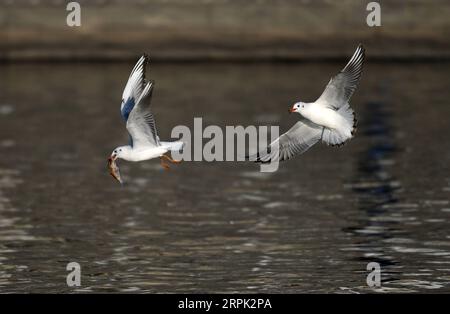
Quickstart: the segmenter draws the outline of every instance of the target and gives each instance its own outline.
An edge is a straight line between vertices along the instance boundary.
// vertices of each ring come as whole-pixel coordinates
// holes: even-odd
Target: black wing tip
[[[259,158],[261,157],[259,157],[255,160],[249,160],[254,162],[257,163],[263,164],[267,164],[271,163],[271,159],[267,160],[264,161]]]
[[[265,164],[269,164],[273,162],[272,158],[270,158],[266,160],[262,160],[261,158],[266,156],[267,155],[262,156],[261,153],[262,152],[257,152],[257,153],[252,155],[248,155],[248,154],[243,157],[245,157],[245,161],[248,161],[256,163]],[[283,158],[279,159],[279,161],[283,161],[291,159],[291,157],[286,157],[288,158]]]
[[[245,154],[244,157],[245,161],[248,161],[258,163],[267,163],[261,160],[261,156],[260,152],[255,153],[257,154],[251,154],[253,155],[247,154]]]
[[[154,92],[153,91],[155,85],[155,81],[153,80],[149,80],[146,84],[144,88],[144,93],[147,86],[148,86],[147,96],[148,95],[150,95]]]
[[[145,74],[147,66],[150,60],[149,55],[147,53],[143,53],[139,60],[138,61],[141,59],[144,59],[142,65],[144,77],[145,79]]]
[[[154,80],[150,80],[146,83],[151,85],[150,86],[150,88],[149,86],[150,90],[149,93],[153,93],[153,90],[155,86],[155,82]]]
[[[350,59],[343,69],[339,73],[343,73],[351,69],[358,69],[361,73],[365,59],[365,49],[361,43],[360,43]]]
[[[365,48],[360,42],[357,47],[356,52],[360,55],[364,55],[365,53]]]
[[[272,163],[273,161],[274,160],[270,159],[264,161],[260,159],[254,161],[255,163],[268,164]],[[280,162],[288,160],[292,158],[293,157],[288,157],[286,158],[278,159],[278,162]]]
[[[145,71],[145,69],[149,61],[149,55],[145,53],[143,53],[139,58],[136,63],[134,70],[138,69],[138,64],[142,64],[142,68],[143,67]]]
[[[356,119],[356,114],[354,114],[353,119],[353,125],[351,133],[352,136],[354,136],[357,130],[358,122],[357,117]]]
[[[244,159],[245,161],[258,162],[260,161],[259,152],[255,153],[257,154],[251,154],[253,155],[247,154],[244,155]]]
[[[346,65],[341,71],[341,73],[348,71],[353,72],[355,71],[360,75],[362,71],[365,59],[365,49],[362,44],[359,44],[357,48],[350,59]]]
[[[365,58],[365,54],[366,50],[362,43],[359,43],[358,48],[357,46],[357,51],[358,49],[360,50],[360,54],[361,54],[363,59]]]
[[[146,76],[146,72],[149,61],[149,57],[147,53],[143,53],[141,57],[142,58],[144,58],[142,66],[143,71],[142,76],[142,83],[143,87],[149,82],[151,82],[151,80],[147,80]]]

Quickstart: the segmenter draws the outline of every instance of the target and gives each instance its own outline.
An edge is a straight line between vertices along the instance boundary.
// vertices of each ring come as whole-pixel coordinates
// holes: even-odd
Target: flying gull
[[[152,80],[147,82],[145,78],[145,72],[148,61],[148,57],[144,55],[138,61],[133,69],[123,92],[120,110],[128,131],[130,140],[129,145],[120,146],[113,150],[108,160],[109,169],[112,176],[122,183],[119,170],[115,162],[119,158],[129,161],[136,162],[155,158],[159,157],[163,168],[167,170],[170,166],[165,162],[179,163],[166,154],[167,152],[181,150],[183,146],[183,142],[178,141],[170,142],[164,142],[159,139],[153,114],[151,113],[150,106],[154,84]]]
[[[365,51],[362,45],[359,45],[348,63],[336,76],[332,77],[321,96],[316,101],[311,103],[299,102],[295,103],[289,110],[290,113],[299,113],[302,117],[294,126],[271,143],[267,149],[259,152],[254,155],[248,156],[248,160],[259,162],[283,161],[305,152],[320,140],[325,143],[332,146],[340,146],[353,137],[356,129],[356,120],[354,112],[350,107],[349,102],[352,95],[356,89],[361,76],[365,55]]]

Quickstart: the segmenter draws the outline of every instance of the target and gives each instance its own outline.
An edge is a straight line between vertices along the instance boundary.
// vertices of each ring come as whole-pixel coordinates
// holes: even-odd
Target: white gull
[[[261,151],[247,158],[252,161],[263,162],[281,161],[287,160],[306,151],[320,140],[329,145],[336,146],[340,146],[353,137],[356,127],[356,120],[354,112],[350,107],[349,102],[352,95],[356,89],[361,76],[365,55],[365,51],[362,45],[359,45],[347,65],[335,76],[329,82],[321,96],[314,102],[309,103],[301,102],[295,103],[289,111],[301,114],[301,119],[290,129],[270,144],[266,150]]]
[[[183,142],[178,141],[170,142],[164,142],[159,139],[153,114],[151,113],[150,106],[154,84],[154,81],[146,82],[145,76],[145,72],[148,61],[148,57],[144,55],[137,62],[130,75],[124,90],[120,108],[121,114],[126,123],[126,127],[128,131],[130,139],[130,145],[120,146],[113,150],[109,159],[110,164],[119,158],[129,161],[136,162],[160,157],[161,161],[161,165],[167,170],[169,167],[165,160],[172,162],[179,162],[164,154],[170,151],[182,150]],[[119,178],[113,175],[117,180],[121,181],[119,173]]]

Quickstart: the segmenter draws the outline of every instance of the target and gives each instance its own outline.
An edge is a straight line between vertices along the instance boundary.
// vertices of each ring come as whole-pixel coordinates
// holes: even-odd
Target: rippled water
[[[126,185],[122,188],[106,173],[106,159],[114,147],[127,143],[127,136],[118,111],[123,86],[132,64],[26,65],[1,65],[0,109],[0,292],[275,292],[321,292],[340,293],[389,292],[450,292],[450,147],[449,64],[367,64],[360,88],[351,100],[360,120],[356,138],[340,149],[319,145],[303,156],[282,164],[278,172],[264,175],[254,163],[212,162],[184,162],[165,173],[156,160],[134,164],[120,162]],[[152,66],[150,76],[157,81],[153,106],[161,138],[169,138],[171,127],[181,124],[192,126],[194,117],[203,117],[205,125],[280,125],[283,131],[295,122],[296,116],[287,114],[287,108],[296,100],[314,100],[329,79],[343,64],[259,64],[159,64]],[[73,260],[82,267],[82,287],[75,289],[66,286],[66,264]],[[382,287],[376,289],[366,286],[368,262],[381,263]]]

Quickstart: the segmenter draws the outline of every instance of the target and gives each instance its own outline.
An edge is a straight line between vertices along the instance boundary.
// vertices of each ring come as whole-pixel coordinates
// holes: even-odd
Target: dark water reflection
[[[396,144],[395,132],[389,122],[393,117],[392,111],[389,107],[389,97],[384,94],[387,88],[379,88],[379,101],[367,103],[367,109],[364,113],[365,125],[362,134],[369,139],[370,143],[366,149],[359,154],[358,165],[354,179],[350,186],[357,196],[359,210],[364,213],[364,217],[359,218],[355,226],[346,227],[342,230],[350,233],[356,240],[357,244],[356,251],[362,251],[362,255],[354,259],[358,261],[371,262],[378,262],[384,271],[382,273],[382,281],[390,283],[398,279],[396,270],[399,266],[398,262],[388,254],[385,254],[385,248],[382,244],[395,238],[400,230],[398,226],[403,220],[390,216],[390,212],[398,212],[397,208],[392,211],[392,205],[399,203],[397,192],[401,187],[400,183],[392,174],[391,168],[395,163],[397,154],[399,149]],[[351,246],[349,250],[354,250],[356,246]]]
[[[135,164],[121,163],[121,169],[127,183],[123,189],[111,179],[105,169],[106,158],[113,148],[128,141],[118,111],[122,88],[130,67],[126,64],[78,65],[3,65],[0,87],[0,292],[71,292],[76,291],[117,292],[327,292],[331,293],[449,291],[450,272],[449,197],[450,192],[449,91],[448,64],[368,65],[360,88],[352,100],[359,117],[359,130],[355,139],[341,149],[318,146],[299,158],[283,164],[277,173],[261,174],[255,164],[223,162],[186,162],[165,173],[156,161]],[[311,100],[320,93],[328,78],[340,64],[262,65],[199,64],[181,65],[160,64],[152,66],[150,76],[158,82],[154,97],[154,111],[162,138],[169,138],[171,127],[181,124],[192,126],[194,117],[203,117],[205,125],[257,125],[280,124],[283,131],[295,122],[296,117],[287,115],[286,109],[295,99]],[[80,262],[82,269],[82,287],[74,289],[66,287],[66,264],[72,261]],[[375,290],[366,286],[366,265],[374,260],[382,266],[382,287]]]

